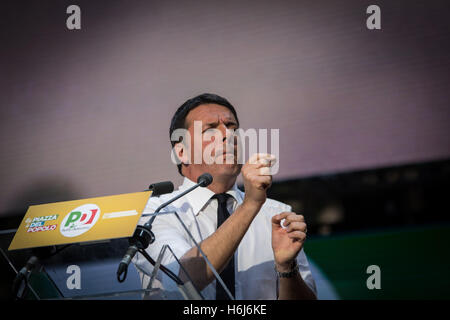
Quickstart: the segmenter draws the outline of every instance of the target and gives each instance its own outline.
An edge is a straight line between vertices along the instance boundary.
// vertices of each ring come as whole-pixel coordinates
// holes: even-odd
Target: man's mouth
[[[217,159],[222,158],[220,161],[220,163],[227,164],[234,164],[235,162],[236,157],[234,153],[230,152],[223,151],[219,151],[214,154],[216,154],[215,158],[217,162]]]
[[[223,153],[219,153],[217,157],[222,156],[226,156],[230,155],[231,156],[235,156],[234,153],[230,152],[221,152]]]

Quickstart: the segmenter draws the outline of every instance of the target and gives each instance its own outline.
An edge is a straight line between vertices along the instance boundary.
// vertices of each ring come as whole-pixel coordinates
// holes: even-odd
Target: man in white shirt
[[[170,135],[177,129],[184,128],[191,134],[178,141],[172,141],[173,151],[180,163],[178,167],[179,171],[185,178],[179,189],[170,194],[150,198],[144,213],[152,213],[161,204],[193,185],[200,175],[207,172],[213,176],[213,182],[208,186],[199,188],[172,203],[163,210],[176,211],[216,270],[221,274],[233,295],[238,299],[316,299],[316,289],[303,248],[307,230],[303,216],[292,212],[290,206],[266,197],[266,192],[272,182],[270,168],[276,159],[270,154],[255,154],[243,165],[239,164],[235,148],[233,153],[227,153],[227,144],[233,144],[236,148],[236,139],[232,132],[240,126],[234,107],[224,98],[211,94],[203,94],[187,101],[179,108],[172,119]],[[221,286],[217,286],[213,273],[180,223],[173,214],[159,215],[153,223],[152,230],[157,240],[146,249],[155,261],[163,245],[169,245],[196,286],[206,299],[226,299],[221,292]],[[209,147],[222,161],[195,163],[194,156],[196,150],[202,152]],[[152,266],[138,253],[133,261],[143,277],[151,276]],[[179,272],[173,257],[167,255],[161,262],[177,274]],[[202,138],[195,140],[194,131],[194,121],[202,121]],[[211,130],[220,131],[222,137],[221,141],[205,138]],[[239,190],[236,185],[236,179],[241,172],[243,177],[245,193]],[[145,223],[150,217],[143,217],[139,224]]]

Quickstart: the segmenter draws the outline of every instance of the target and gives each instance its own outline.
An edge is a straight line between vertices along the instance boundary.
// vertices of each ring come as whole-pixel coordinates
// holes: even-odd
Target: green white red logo
[[[86,232],[95,225],[100,215],[100,209],[97,205],[93,204],[85,204],[73,210],[68,214],[64,218],[60,226],[60,231],[63,236],[68,237],[75,237],[80,235]]]

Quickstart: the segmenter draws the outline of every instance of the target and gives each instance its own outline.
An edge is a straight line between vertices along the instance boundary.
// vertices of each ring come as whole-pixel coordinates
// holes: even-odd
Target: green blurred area
[[[395,229],[382,231],[362,232],[332,236],[312,238],[305,243],[305,251],[308,256],[322,271],[334,287],[338,294],[340,299],[450,299],[450,257],[449,253],[450,237],[450,224],[444,224],[420,227]],[[371,265],[378,265],[381,270],[381,289],[368,290],[366,282],[371,274],[366,273],[367,267]]]

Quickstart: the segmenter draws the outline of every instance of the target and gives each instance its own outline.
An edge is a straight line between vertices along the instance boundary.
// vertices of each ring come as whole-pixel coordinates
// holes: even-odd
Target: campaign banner
[[[141,192],[93,198],[45,204],[30,206],[27,211],[12,241],[8,250],[12,250],[65,244],[95,241],[117,238],[131,237],[150,196],[152,191]]]

